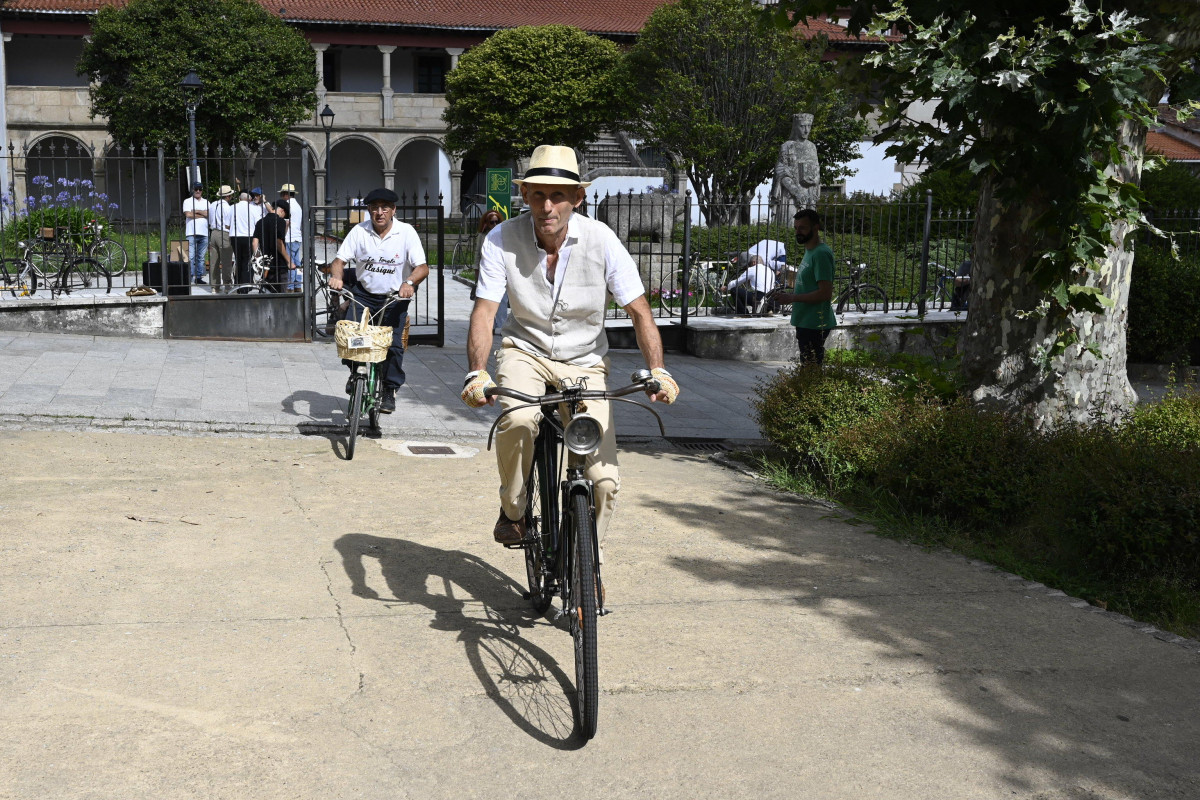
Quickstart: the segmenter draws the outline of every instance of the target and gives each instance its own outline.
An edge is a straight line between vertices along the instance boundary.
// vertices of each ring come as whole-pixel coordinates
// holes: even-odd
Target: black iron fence
[[[724,316],[763,312],[741,307],[729,287],[752,265],[749,256],[756,256],[772,270],[766,283],[791,285],[805,249],[794,240],[792,210],[766,200],[717,208],[700,208],[690,194],[650,193],[590,197],[586,212],[607,223],[624,243],[637,264],[653,308],[658,316]],[[846,289],[851,281],[876,285],[883,292],[863,297],[866,309],[920,312],[948,304],[953,275],[969,257],[975,221],[972,212],[933,208],[931,195],[923,202],[892,201],[886,198],[847,201],[823,200],[817,209],[822,218],[822,240],[831,246],[836,258],[835,295]],[[740,220],[737,224],[705,225],[705,218]],[[625,316],[623,310],[611,308],[609,318]],[[764,286],[761,272],[747,277]]]
[[[54,139],[0,153],[0,276],[5,297],[54,297],[151,291],[181,300],[294,294],[298,310],[259,316],[306,320],[309,335],[325,332],[318,318],[328,315],[328,296],[315,269],[289,273],[271,254],[271,214],[285,191],[293,197],[288,204],[288,233],[300,233],[300,250],[292,255],[304,266],[330,260],[347,228],[366,217],[360,202],[349,198],[339,203],[318,203],[313,179],[314,155],[306,145],[290,142],[256,149],[203,147],[193,161],[186,150],[164,146],[108,147],[102,153],[72,142]],[[440,198],[404,198],[396,216],[418,228],[431,266],[443,263],[445,224]],[[412,309],[416,340],[443,341],[441,280],[434,282],[439,291],[422,291]],[[206,225],[189,227],[186,212],[200,208],[207,212]],[[211,311],[195,312],[196,319],[221,315]],[[202,186],[199,202],[192,196],[194,182]],[[296,338],[291,329],[280,337]],[[229,335],[246,335],[243,327]]]

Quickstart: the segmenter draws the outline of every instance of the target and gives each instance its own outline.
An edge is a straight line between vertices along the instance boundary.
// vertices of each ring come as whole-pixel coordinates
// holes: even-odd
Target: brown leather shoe
[[[508,518],[502,509],[493,530],[495,542],[506,544],[518,544],[525,539],[525,523],[523,518],[515,521]]]

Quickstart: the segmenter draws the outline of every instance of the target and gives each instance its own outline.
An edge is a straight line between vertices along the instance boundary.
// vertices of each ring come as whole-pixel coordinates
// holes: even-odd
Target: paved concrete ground
[[[1200,651],[1138,631],[1141,626],[966,561],[881,539],[826,510],[802,505],[700,457],[668,448],[635,447],[622,453],[623,495],[607,543],[606,583],[615,612],[600,623],[600,734],[585,747],[573,733],[571,640],[558,624],[530,614],[520,597],[521,557],[486,541],[495,508],[492,458],[463,449],[460,458],[411,458],[369,441],[352,462],[339,461],[325,437],[202,437],[10,430],[0,432],[0,458],[8,466],[0,496],[0,798],[384,799],[542,796],[557,793],[580,798],[838,798],[896,800],[1146,800],[1200,795]]]
[[[221,430],[235,429],[282,432],[321,432],[345,427],[345,371],[331,341],[311,344],[138,339],[0,332],[0,414],[20,421],[48,416],[78,424],[94,419],[98,425],[154,423]],[[414,345],[404,359],[408,382],[397,395],[398,412],[382,421],[385,435],[460,437],[485,436],[496,412],[464,408],[458,396],[466,369],[465,344],[470,303],[468,287],[446,279],[446,347]],[[728,362],[669,355],[667,364],[685,391],[685,403],[660,408],[670,436],[755,439],[760,435],[750,417],[748,404],[758,379],[775,373],[782,364]],[[651,414],[619,403],[617,424],[624,436],[658,436],[658,430]],[[645,366],[638,351],[611,351],[613,385],[626,382],[633,370]]]

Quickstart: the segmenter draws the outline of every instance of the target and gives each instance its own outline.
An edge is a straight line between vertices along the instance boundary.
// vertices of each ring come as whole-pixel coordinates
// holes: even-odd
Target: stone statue
[[[793,114],[791,139],[783,143],[775,168],[775,180],[772,189],[772,196],[777,221],[789,223],[797,209],[815,208],[820,194],[820,168],[816,147],[809,139],[813,118],[810,113]]]

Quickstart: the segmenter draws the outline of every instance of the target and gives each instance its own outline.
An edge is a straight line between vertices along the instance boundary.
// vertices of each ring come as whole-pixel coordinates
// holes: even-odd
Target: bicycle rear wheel
[[[665,276],[660,283],[658,301],[660,306],[670,314],[674,316],[682,313],[681,309],[686,303],[689,315],[695,315],[704,303],[705,295],[705,286],[698,270],[692,269],[689,275],[688,286],[685,291],[683,283],[683,270],[676,270]]]
[[[0,282],[2,282],[2,291],[14,297],[32,296],[36,293],[37,285],[37,273],[29,262],[22,259],[9,258],[0,262]]]
[[[558,520],[557,511],[557,456],[553,430],[544,422],[543,428],[535,443],[534,459],[526,484],[526,508],[525,513],[526,535],[525,558],[529,591],[527,596],[537,613],[544,613],[553,601],[553,590],[546,580],[553,575],[552,555],[557,537]]]
[[[347,412],[349,424],[349,433],[347,445],[347,460],[353,459],[359,430],[365,386],[366,381],[363,375],[356,373],[354,379],[354,385],[353,392],[350,398]]]
[[[595,566],[595,525],[588,497],[583,491],[571,495],[571,509],[568,523],[571,527],[568,538],[572,543],[569,610],[571,632],[574,641],[578,720],[584,740],[593,738],[597,730],[598,708],[597,580]]]
[[[102,240],[95,243],[89,251],[89,257],[97,261],[113,276],[119,276],[125,271],[128,261],[127,254],[124,247],[118,242],[110,240]]]
[[[888,313],[889,305],[887,296],[883,289],[873,284],[861,284],[855,288],[852,294],[856,310],[863,313],[874,310],[878,310],[884,313]]]
[[[69,247],[53,241],[44,241],[31,249],[28,256],[36,271],[45,279],[53,278],[68,265],[71,253]]]

